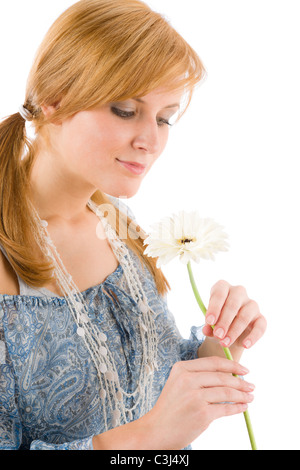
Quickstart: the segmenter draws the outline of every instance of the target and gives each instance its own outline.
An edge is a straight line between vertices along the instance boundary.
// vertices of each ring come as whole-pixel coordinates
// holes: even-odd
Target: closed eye
[[[126,119],[127,118],[133,117],[135,114],[135,112],[133,110],[132,112],[124,111],[120,109],[115,107],[111,107],[111,111],[118,116]]]
[[[133,111],[125,111],[115,107],[111,107],[111,111],[116,115],[124,119],[129,119],[135,116],[135,112]],[[172,126],[172,124],[166,120],[162,118],[159,118],[157,122],[159,127],[161,127],[165,125]]]
[[[160,126],[167,125],[171,127],[173,124],[172,124],[168,121],[164,119],[159,119],[158,121],[158,125]]]

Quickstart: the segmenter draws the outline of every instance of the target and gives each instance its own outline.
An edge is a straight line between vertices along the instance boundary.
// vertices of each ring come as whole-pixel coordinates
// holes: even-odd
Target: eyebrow
[[[174,104],[172,104],[165,107],[162,109],[165,109],[177,107],[179,108],[180,106],[180,104],[176,103]],[[147,103],[143,100],[139,98],[133,98],[133,100],[134,100],[141,103],[145,104]]]

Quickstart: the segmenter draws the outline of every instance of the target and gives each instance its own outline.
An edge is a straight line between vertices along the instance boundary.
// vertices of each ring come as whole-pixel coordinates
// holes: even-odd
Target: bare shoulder
[[[13,269],[4,255],[0,249],[0,294],[13,295],[19,295],[19,285],[17,277]]]

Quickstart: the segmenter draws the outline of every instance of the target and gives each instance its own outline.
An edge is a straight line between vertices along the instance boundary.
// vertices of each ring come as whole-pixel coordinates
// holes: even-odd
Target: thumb
[[[203,334],[208,337],[213,337],[213,331],[211,327],[212,326],[206,325],[202,328],[202,330]]]

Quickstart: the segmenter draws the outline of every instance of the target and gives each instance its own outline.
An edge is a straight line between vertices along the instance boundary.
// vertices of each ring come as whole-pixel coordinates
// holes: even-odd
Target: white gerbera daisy
[[[151,226],[153,229],[144,241],[144,245],[148,245],[144,252],[144,254],[157,259],[157,267],[159,268],[173,259],[178,256],[183,264],[187,265],[189,275],[191,284],[195,297],[202,312],[206,315],[207,310],[202,300],[196,285],[192,271],[191,259],[198,263],[201,258],[214,260],[214,254],[220,251],[228,251],[227,234],[223,231],[223,227],[210,218],[200,218],[197,212],[188,213],[184,211],[180,211],[177,216],[175,213],[172,217],[166,217],[159,222]],[[248,410],[245,410],[244,415],[251,444],[253,450],[257,450],[251,422]],[[228,360],[233,360],[230,350],[226,347],[222,347]]]
[[[198,213],[195,211],[189,213],[182,211],[176,214],[171,217],[166,217],[156,224],[151,225],[152,230],[149,235],[144,241],[144,245],[148,245],[143,253],[154,258],[158,257],[157,266],[159,268],[173,259],[178,256],[183,264],[187,264],[191,260],[199,263],[201,258],[214,260],[214,253],[228,250],[227,236],[222,227],[212,219],[208,218],[200,218]]]

